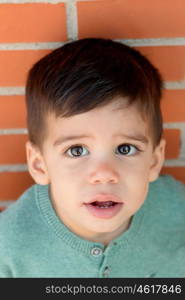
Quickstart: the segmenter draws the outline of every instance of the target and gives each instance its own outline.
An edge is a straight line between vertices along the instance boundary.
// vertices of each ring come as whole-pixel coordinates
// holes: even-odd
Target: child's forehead
[[[95,138],[102,137],[115,138],[122,135],[140,139],[147,143],[149,132],[149,127],[147,122],[143,120],[141,114],[137,108],[133,106],[127,106],[120,104],[113,105],[108,106],[100,107],[90,111],[69,117],[57,117],[53,114],[49,116],[49,128],[50,134],[57,142],[57,139],[77,136],[79,137],[90,137]]]
[[[123,102],[123,100],[119,98],[105,105],[98,106],[92,109],[65,117],[61,114],[62,115],[58,116],[54,113],[49,113],[49,119],[50,123],[56,124],[60,124],[64,126],[70,126],[70,124],[74,124],[76,128],[77,127],[84,126],[85,123],[89,124],[89,122],[98,122],[100,125],[104,121],[109,123],[109,127],[115,123],[119,123],[120,122],[123,126],[126,122],[131,123],[136,123],[136,120],[140,121],[138,125],[142,124],[148,125],[149,121],[146,115],[141,109],[137,103],[131,104],[125,98]]]

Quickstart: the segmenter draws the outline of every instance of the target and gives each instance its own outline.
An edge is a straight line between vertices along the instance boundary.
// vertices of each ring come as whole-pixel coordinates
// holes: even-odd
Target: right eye
[[[66,151],[65,150],[65,154],[69,155],[70,156],[73,158],[82,156],[85,156],[81,154],[83,154],[83,150],[86,149],[86,148],[81,145],[75,145],[71,147]],[[87,154],[86,152],[85,155]]]

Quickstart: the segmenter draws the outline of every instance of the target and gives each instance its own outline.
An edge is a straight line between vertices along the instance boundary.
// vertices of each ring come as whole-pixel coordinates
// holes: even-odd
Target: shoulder
[[[29,231],[32,226],[30,226],[35,204],[34,198],[35,198],[35,184],[28,189],[8,208],[4,211],[0,213],[0,273],[0,277],[12,277],[12,263],[15,256],[15,261],[18,257],[22,258],[25,252],[25,248],[27,245],[25,237],[27,235],[29,238]]]
[[[150,183],[148,198],[150,205],[150,209],[157,215],[165,220],[169,225],[169,222],[172,226],[177,225],[181,227],[185,232],[185,184],[177,180],[173,177],[169,175],[162,175],[154,182]]]
[[[182,182],[176,179],[173,176],[165,174],[164,175],[160,175],[158,179],[155,182],[154,180],[154,184],[158,183],[159,184],[164,188],[164,187],[170,189],[177,189],[177,188],[184,192],[185,190],[185,184]]]
[[[35,199],[36,189],[36,185],[33,185],[28,189],[8,208],[4,211],[0,213],[0,251],[4,251],[2,250],[5,249],[5,244],[7,248],[17,243],[14,243],[21,240],[20,236],[21,232],[27,231],[28,230],[34,216],[34,214],[36,210],[36,203]]]
[[[32,203],[33,206],[33,202],[35,197],[35,189],[36,185],[34,185],[29,188],[16,200],[14,204],[13,204],[8,208],[4,211],[0,213],[0,230],[5,226],[11,225],[12,221],[18,221],[17,216],[21,214],[25,215],[25,210],[27,211],[28,208],[31,203]]]
[[[170,199],[172,204],[173,203],[177,205],[180,204],[185,205],[185,185],[184,183],[177,180],[172,176],[170,175],[161,175],[157,180],[150,184],[150,189],[154,196],[168,202]]]

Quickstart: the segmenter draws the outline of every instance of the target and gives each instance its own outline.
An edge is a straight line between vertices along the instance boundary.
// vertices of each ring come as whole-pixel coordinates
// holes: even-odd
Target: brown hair
[[[135,49],[116,41],[110,39],[96,38],[85,38],[79,40],[70,42],[53,51],[35,63],[29,72],[27,80],[26,89],[27,121],[28,132],[30,141],[41,149],[43,141],[47,134],[47,125],[45,121],[48,113],[53,112],[56,117],[68,117],[85,112],[89,111],[97,107],[103,106],[114,100],[116,96],[128,97],[129,105],[133,103],[137,103],[141,113],[149,120],[152,131],[154,146],[159,144],[162,134],[162,117],[160,107],[160,102],[162,91],[162,79],[157,69],[152,65],[148,59]]]

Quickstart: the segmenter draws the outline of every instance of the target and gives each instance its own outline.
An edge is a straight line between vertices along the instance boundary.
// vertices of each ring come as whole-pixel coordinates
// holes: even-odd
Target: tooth
[[[116,204],[112,201],[108,201],[104,202],[95,201],[91,203],[93,206],[96,206],[100,208],[108,208],[113,206]]]
[[[113,206],[113,205],[112,201],[106,201],[108,202],[98,204],[99,207],[102,208],[108,208],[112,206]]]

